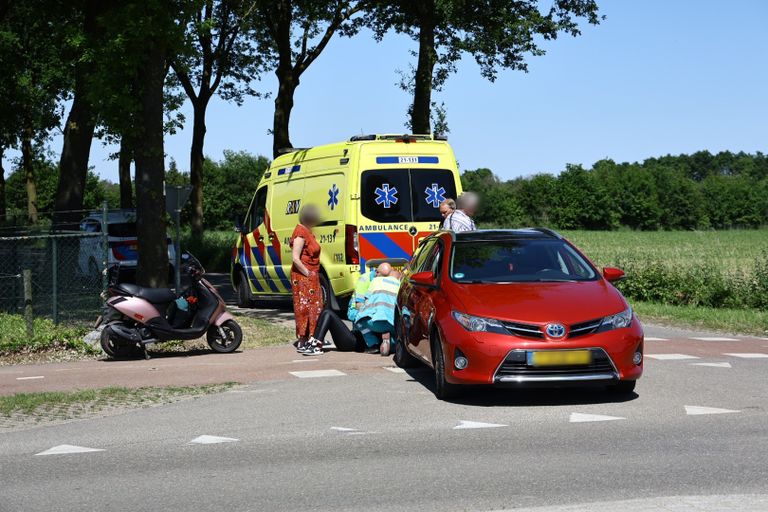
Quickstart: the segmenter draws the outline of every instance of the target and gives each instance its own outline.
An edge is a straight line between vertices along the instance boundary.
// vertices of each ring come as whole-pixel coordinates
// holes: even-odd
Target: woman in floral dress
[[[319,223],[319,210],[313,205],[307,205],[301,208],[299,216],[299,223],[294,230],[290,240],[293,262],[291,273],[291,279],[296,329],[296,335],[298,339],[297,350],[306,355],[321,355],[323,351],[322,340],[309,340],[314,331],[317,320],[324,306],[320,284],[319,275],[320,266],[319,261],[321,248],[311,230]]]

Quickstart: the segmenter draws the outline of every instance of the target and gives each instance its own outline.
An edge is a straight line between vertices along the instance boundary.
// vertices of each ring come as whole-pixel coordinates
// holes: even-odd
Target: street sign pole
[[[192,187],[188,185],[167,185],[166,183],[165,188],[166,210],[173,220],[175,225],[174,248],[174,281],[175,289],[178,293],[181,287],[181,250],[180,246],[181,226],[180,218],[183,207],[187,201],[191,192]]]

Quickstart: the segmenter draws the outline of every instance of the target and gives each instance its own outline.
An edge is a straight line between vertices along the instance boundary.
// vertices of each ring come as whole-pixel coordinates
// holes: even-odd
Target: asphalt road
[[[649,328],[645,377],[640,382],[635,395],[619,400],[598,390],[473,390],[455,403],[438,402],[431,393],[431,376],[427,371],[397,372],[388,360],[359,354],[360,368],[331,353],[314,362],[303,362],[285,349],[282,373],[220,395],[108,417],[0,434],[0,511],[121,510],[247,511],[314,510],[527,510],[567,512],[579,510],[768,511],[768,339],[711,339],[719,336]],[[42,454],[62,444],[101,450],[81,453]],[[221,436],[229,442],[191,443],[200,436]]]

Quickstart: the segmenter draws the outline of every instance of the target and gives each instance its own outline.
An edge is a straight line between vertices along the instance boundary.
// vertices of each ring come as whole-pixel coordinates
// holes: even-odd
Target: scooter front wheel
[[[114,334],[110,325],[106,325],[101,332],[100,343],[103,350],[109,357],[116,359],[123,359],[135,356],[136,352],[135,348],[121,343]]]
[[[220,353],[231,353],[238,349],[242,342],[242,330],[238,323],[233,320],[227,320],[220,326],[212,325],[207,332],[207,340],[208,344],[213,351]]]

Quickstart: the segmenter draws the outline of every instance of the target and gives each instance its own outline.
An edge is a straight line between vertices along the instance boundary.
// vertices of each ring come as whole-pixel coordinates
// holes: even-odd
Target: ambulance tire
[[[327,277],[324,273],[320,273],[319,277],[322,294],[323,299],[324,309],[333,309],[333,301],[332,296],[333,290]]]
[[[238,307],[243,308],[251,308],[253,305],[253,300],[251,292],[248,285],[247,277],[244,271],[241,269],[239,272],[239,278],[237,288],[237,303]]]

